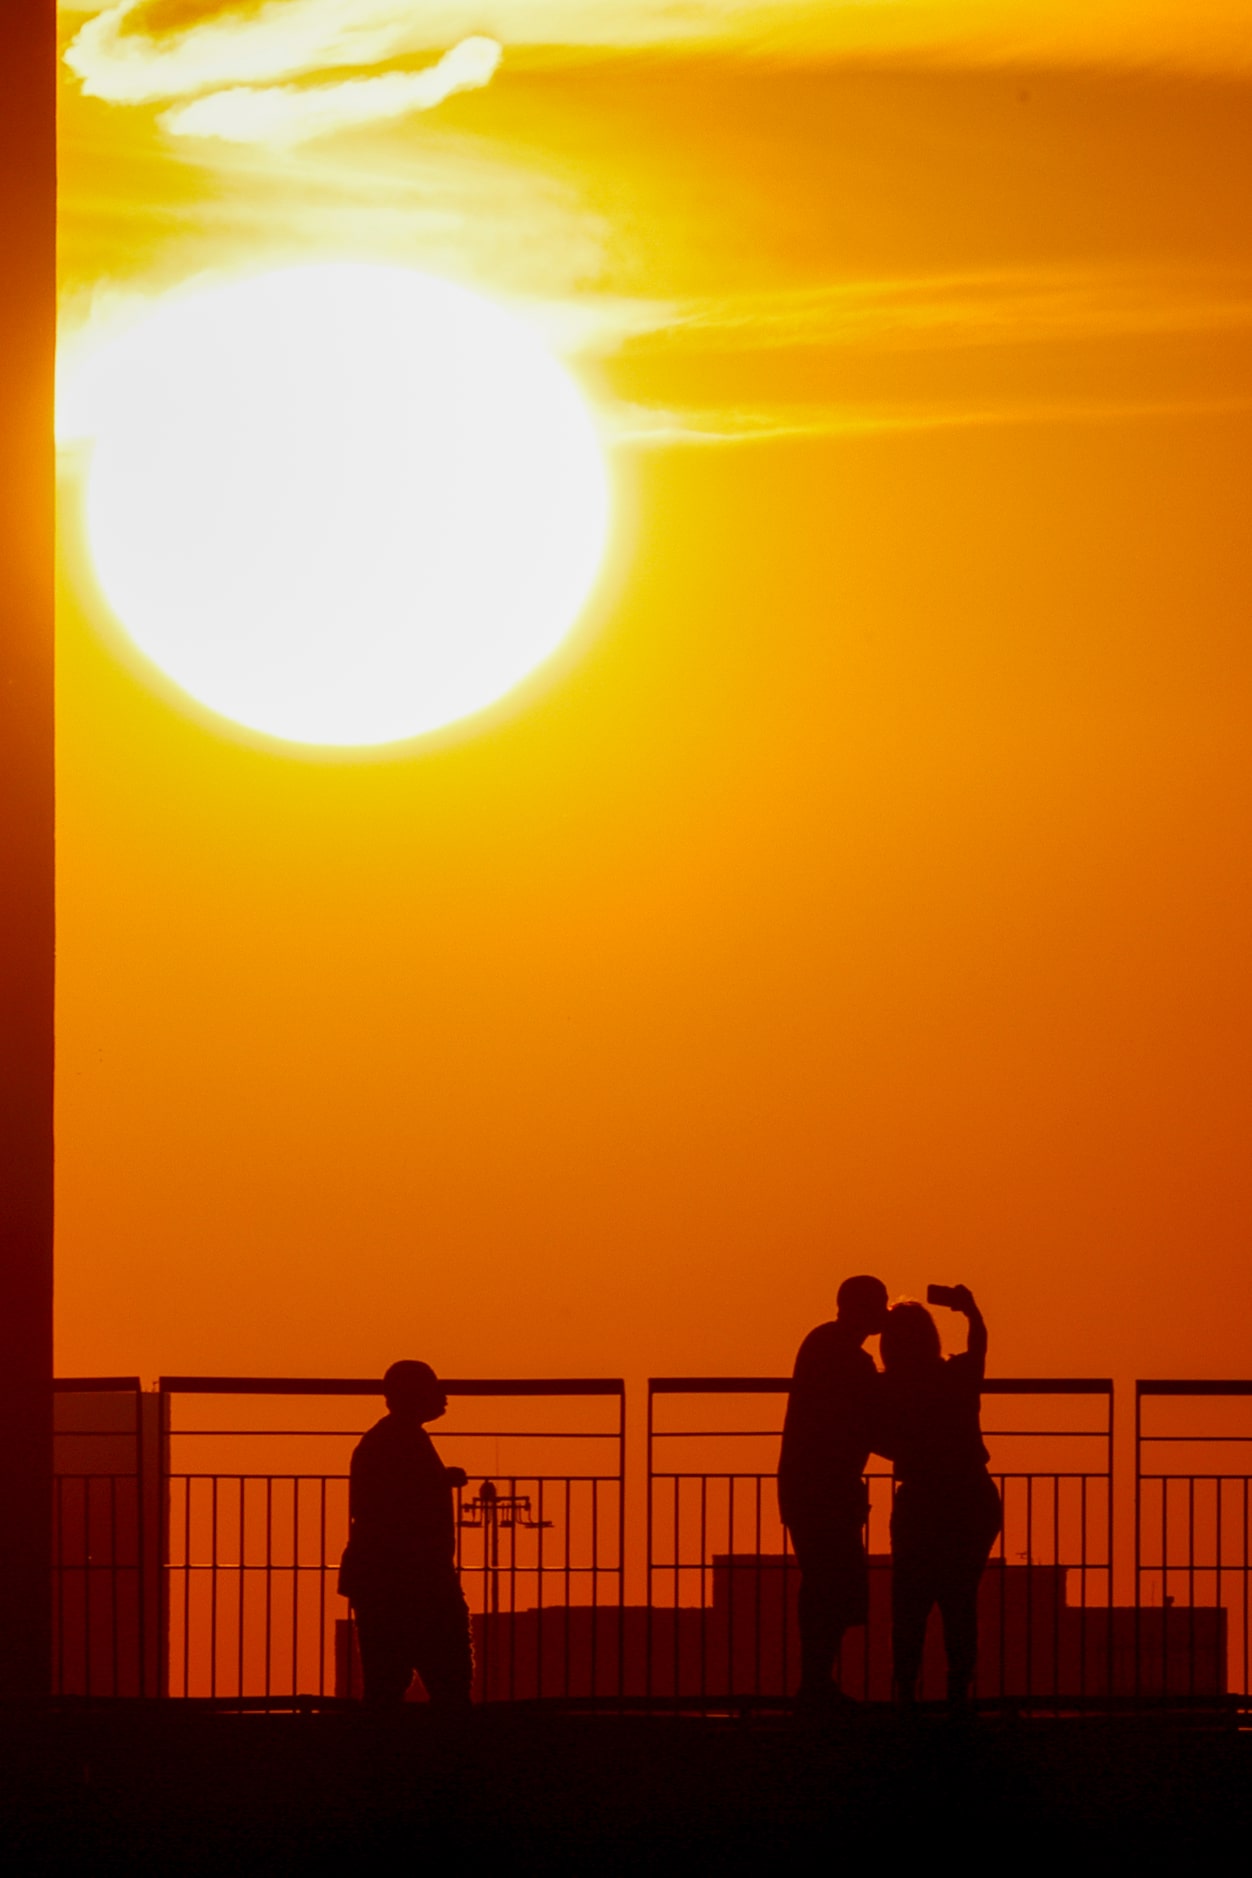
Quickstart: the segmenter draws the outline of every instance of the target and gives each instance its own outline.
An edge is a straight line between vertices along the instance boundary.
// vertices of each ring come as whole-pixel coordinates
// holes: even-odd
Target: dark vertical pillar
[[[54,880],[53,757],[53,376],[55,333],[55,0],[0,0],[0,1695],[26,1696],[48,1691],[50,1676],[50,1604],[53,1114]]]

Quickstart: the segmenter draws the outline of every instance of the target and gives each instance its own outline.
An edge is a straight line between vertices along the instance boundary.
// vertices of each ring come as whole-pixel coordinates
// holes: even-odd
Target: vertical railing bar
[[[645,1524],[645,1701],[650,1704],[653,1688],[654,1531],[654,1393],[652,1383],[649,1378],[646,1415],[646,1483]]]
[[[163,1389],[158,1389],[156,1409],[157,1425],[157,1452],[154,1470],[155,1482],[157,1531],[154,1544],[156,1579],[156,1629],[155,1644],[157,1659],[154,1669],[154,1684],[159,1697],[168,1698],[170,1694],[169,1627],[171,1524],[170,1468],[172,1436],[170,1398]]]
[[[679,1696],[681,1683],[679,1638],[680,1630],[679,1618],[681,1566],[681,1517],[680,1478],[676,1474],[673,1478],[673,1540],[674,1544],[672,1638],[672,1673],[671,1696]]]
[[[1026,1477],[1026,1551],[1027,1572],[1026,1579],[1026,1695],[1032,1699],[1035,1693],[1034,1680],[1034,1635],[1033,1626],[1034,1604],[1034,1545],[1033,1530],[1034,1476],[1030,1473]]]
[[[754,1533],[755,1631],[754,1670],[754,1692],[758,1697],[762,1693],[761,1682],[762,1663],[761,1636],[762,1621],[763,1569],[761,1550],[762,1529],[761,1512],[762,1477],[758,1474],[755,1480],[755,1528]]]
[[[572,1522],[571,1482],[568,1474],[564,1481],[564,1588],[565,1592],[564,1643],[564,1693],[567,1699],[572,1694],[571,1685],[572,1616],[571,1597],[572,1593],[571,1558]]]
[[[83,1565],[82,1574],[84,1614],[84,1691],[88,1697],[93,1693],[92,1603],[92,1569],[91,1565],[92,1517],[92,1480],[90,1476],[84,1476]]]
[[[591,1481],[590,1606],[590,1636],[589,1657],[590,1695],[597,1704],[600,1696],[598,1671],[599,1665],[598,1639],[599,1635],[599,1577],[600,1571],[599,1550],[600,1492],[602,1481],[597,1477]],[[625,1692],[619,1689],[619,1695]]]
[[[1060,1527],[1060,1477],[1053,1474],[1053,1574],[1054,1590],[1052,1619],[1053,1641],[1053,1693],[1054,1706],[1059,1702],[1061,1681],[1060,1660],[1061,1609],[1067,1598],[1067,1590],[1065,1586]]]
[[[115,1697],[120,1694],[119,1585],[117,1499],[118,1476],[110,1475],[110,1573],[112,1684],[112,1692]]]
[[[700,1492],[700,1535],[699,1539],[700,1573],[700,1695],[702,1703],[708,1698],[708,1634],[710,1605],[709,1601],[708,1506],[708,1475],[703,1473],[699,1476]]]
[[[1105,1669],[1107,1696],[1111,1700],[1115,1694],[1114,1682],[1115,1648],[1114,1629],[1116,1600],[1115,1581],[1115,1565],[1117,1552],[1114,1472],[1116,1465],[1116,1447],[1114,1435],[1115,1396],[1111,1387],[1107,1400],[1105,1469],[1106,1481],[1106,1531],[1105,1550],[1107,1565],[1105,1577],[1106,1587],[1105,1648],[1106,1664]]]
[[[726,1572],[727,1632],[727,1695],[733,1697],[737,1690],[737,1682],[735,1656],[735,1573],[733,1568],[736,1522],[735,1516],[736,1476],[730,1473],[727,1477],[728,1489],[728,1534],[727,1541],[728,1563]]]
[[[210,1576],[211,1592],[210,1619],[210,1697],[215,1698],[217,1694],[219,1557],[218,1491],[220,1478],[214,1473],[211,1482],[211,1570]]]
[[[513,1620],[510,1625],[510,1699],[515,1701],[517,1693],[517,1629],[516,1622],[517,1600],[517,1566],[516,1527],[509,1527],[509,1611]],[[508,1484],[509,1494],[516,1497],[518,1489],[517,1477],[510,1477]],[[497,1515],[495,1536],[498,1543],[499,1524]]]
[[[545,1479],[539,1478],[536,1482],[536,1494],[538,1509],[536,1592],[536,1695],[542,1698],[544,1679],[544,1621],[545,1617],[544,1596],[545,1585],[544,1580],[544,1495]],[[514,1563],[516,1559],[519,1527],[515,1523],[512,1529],[512,1542]]]
[[[617,1569],[617,1687],[619,1698],[625,1697],[627,1564],[626,1517],[626,1440],[627,1430],[625,1385],[618,1394],[617,1487],[617,1543],[616,1547]],[[649,1414],[652,1394],[649,1389]],[[649,1516],[650,1512],[650,1490],[649,1486]]]
[[[1215,1589],[1215,1638],[1214,1642],[1215,1662],[1215,1686],[1212,1692],[1215,1696],[1220,1692],[1218,1684],[1224,1685],[1227,1680],[1224,1661],[1220,1666],[1220,1674],[1217,1659],[1219,1650],[1228,1653],[1228,1643],[1221,1633],[1223,1570],[1223,1529],[1224,1479],[1219,1479],[1215,1484],[1216,1497],[1215,1512],[1215,1554],[1216,1566]]]
[[[238,1496],[239,1506],[237,1582],[237,1695],[242,1697],[245,1691],[246,1660],[245,1654],[246,1598],[246,1519],[247,1501],[245,1476],[237,1476],[239,1492]]]
[[[147,1613],[146,1579],[144,1434],[142,1391],[136,1390],[133,1395],[135,1410],[134,1439],[136,1493],[136,1593],[135,1597],[137,1632],[136,1665],[138,1683],[137,1692],[141,1697],[149,1694],[146,1667]]]
[[[1169,1631],[1168,1608],[1169,1557],[1167,1509],[1169,1478],[1162,1476],[1162,1490],[1161,1579],[1162,1583],[1161,1598],[1161,1695],[1163,1699],[1168,1693],[1168,1651]]]
[[[1242,1596],[1243,1668],[1241,1693],[1245,1698],[1252,1693],[1252,1678],[1250,1671],[1252,1664],[1249,1635],[1249,1580],[1252,1563],[1249,1559],[1249,1478],[1245,1475],[1242,1484],[1242,1560]]]
[[[1186,1654],[1188,1658],[1188,1672],[1186,1676],[1186,1687],[1192,1699],[1196,1698],[1196,1477],[1193,1473],[1186,1513],[1186,1603]]]
[[[299,1694],[299,1627],[300,1562],[299,1525],[301,1476],[296,1473],[292,1483],[292,1646],[291,1695]]]
[[[780,1698],[785,1703],[790,1695],[791,1681],[789,1666],[790,1622],[789,1596],[790,1590],[790,1542],[787,1526],[781,1525],[780,1597],[781,1601],[780,1626],[781,1667],[780,1672],[781,1687]],[[871,1624],[867,1622],[865,1633],[865,1693],[868,1698],[869,1667]]]
[[[326,1513],[327,1477],[324,1473],[320,1478],[319,1527],[318,1555],[320,1563],[318,1579],[319,1592],[318,1622],[319,1626],[318,1693],[326,1695],[327,1578],[328,1567],[326,1555],[327,1521]]]
[[[264,1658],[264,1693],[268,1701],[272,1691],[273,1563],[273,1476],[267,1475],[265,1479],[265,1503],[266,1507],[264,1576],[265,1602]]]
[[[1089,1477],[1084,1475],[1081,1482],[1080,1519],[1080,1554],[1081,1558],[1080,1583],[1079,1668],[1079,1695],[1085,1698],[1087,1694],[1088,1614],[1088,1590],[1087,1569],[1088,1547],[1088,1497]],[[1108,1693],[1112,1694],[1111,1686]]]
[[[183,1693],[186,1697],[190,1691],[191,1578],[190,1563],[191,1557],[192,1479],[190,1475],[181,1476],[184,1488],[184,1541],[182,1567],[183,1589]]]

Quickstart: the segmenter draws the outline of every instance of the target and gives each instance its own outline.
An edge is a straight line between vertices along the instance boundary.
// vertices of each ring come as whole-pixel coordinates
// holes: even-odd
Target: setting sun
[[[172,294],[145,320],[94,354],[78,387],[93,441],[85,494],[86,537],[102,596],[131,641],[193,699],[243,726],[288,741],[352,747],[397,742],[454,722],[497,701],[558,648],[579,615],[601,562],[608,516],[607,479],[593,423],[574,383],[521,321],[474,293],[411,269],[322,264]]]

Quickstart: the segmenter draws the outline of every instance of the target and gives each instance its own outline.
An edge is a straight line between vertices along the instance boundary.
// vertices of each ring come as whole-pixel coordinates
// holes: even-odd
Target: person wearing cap
[[[444,1415],[448,1398],[431,1366],[407,1359],[392,1364],[382,1379],[387,1413],[362,1436],[351,1457],[349,1491],[349,1536],[340,1567],[339,1591],[351,1604],[356,1623],[366,1705],[385,1708],[402,1704],[414,1671],[419,1675],[432,1704],[450,1709],[470,1705],[474,1661],[469,1614],[457,1571],[454,1489],[465,1484],[464,1471],[444,1466],[424,1425]]]

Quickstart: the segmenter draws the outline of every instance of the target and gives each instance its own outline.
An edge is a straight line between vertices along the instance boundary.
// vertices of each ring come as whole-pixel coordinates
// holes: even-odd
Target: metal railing
[[[797,1567],[777,1511],[775,1480],[786,1378],[686,1378],[648,1383],[644,1527],[627,1532],[625,1387],[616,1379],[451,1381],[449,1416],[433,1428],[441,1456],[469,1476],[456,1495],[459,1564],[474,1623],[478,1699],[636,1700],[661,1706],[777,1705],[798,1680]],[[133,1376],[67,1379],[55,1385],[54,1686],[60,1696],[174,1695],[246,1705],[359,1694],[354,1632],[335,1580],[347,1528],[347,1467],[352,1446],[379,1411],[377,1380],[172,1378],[144,1393]],[[980,1592],[979,1696],[1060,1707],[1118,1701],[1247,1704],[1252,1689],[1252,1381],[1142,1381],[1135,1386],[1133,1548],[1114,1587],[1113,1385],[1102,1379],[997,1379],[984,1384],[984,1418],[1006,1518]],[[840,1675],[848,1690],[879,1700],[890,1695],[890,1475],[885,1465],[869,1472],[870,1622],[847,1636]],[[927,1641],[923,1695],[943,1687],[937,1621]],[[1131,1495],[1121,1511],[1130,1538]]]
[[[649,1695],[676,1702],[775,1702],[795,1687],[799,1672],[798,1569],[777,1509],[775,1482],[781,1416],[762,1417],[759,1399],[786,1400],[789,1378],[653,1378],[649,1385],[647,1432],[647,1603],[646,1687]],[[985,1429],[1004,1506],[1004,1526],[981,1586],[978,1695],[1054,1701],[1107,1697],[1112,1691],[1113,1388],[1107,1379],[988,1379],[983,1396],[1014,1402],[1013,1424]],[[869,1623],[848,1633],[838,1670],[845,1690],[884,1700],[891,1694],[889,1525],[893,1493],[892,1475],[883,1465],[868,1472]],[[928,1636],[921,1693],[936,1696],[944,1681],[937,1618]],[[679,1415],[680,1426],[661,1425],[664,1409],[713,1401],[717,1412]],[[721,1466],[709,1466],[710,1449],[720,1454]],[[1062,1403],[1080,1412],[1058,1415]]]
[[[170,1693],[255,1702],[359,1693],[360,1674],[353,1627],[336,1581],[348,1523],[348,1459],[365,1426],[377,1417],[381,1384],[373,1379],[263,1379],[175,1377],[160,1382],[167,1439],[168,1547],[160,1627],[167,1636]],[[433,1429],[444,1463],[464,1466],[468,1484],[455,1492],[459,1568],[473,1617],[477,1698],[590,1697],[619,1688],[623,1589],[625,1394],[621,1381],[601,1379],[446,1380],[451,1414]],[[455,1408],[469,1401],[497,1410],[491,1426],[459,1426]],[[533,1411],[540,1400],[574,1410],[560,1426]],[[572,1443],[591,1457],[586,1466],[567,1465]]]
[[[1249,1602],[1252,1579],[1252,1380],[1140,1380],[1135,1387],[1135,1692],[1141,1695],[1200,1701],[1229,1694],[1246,1699],[1252,1692]]]

